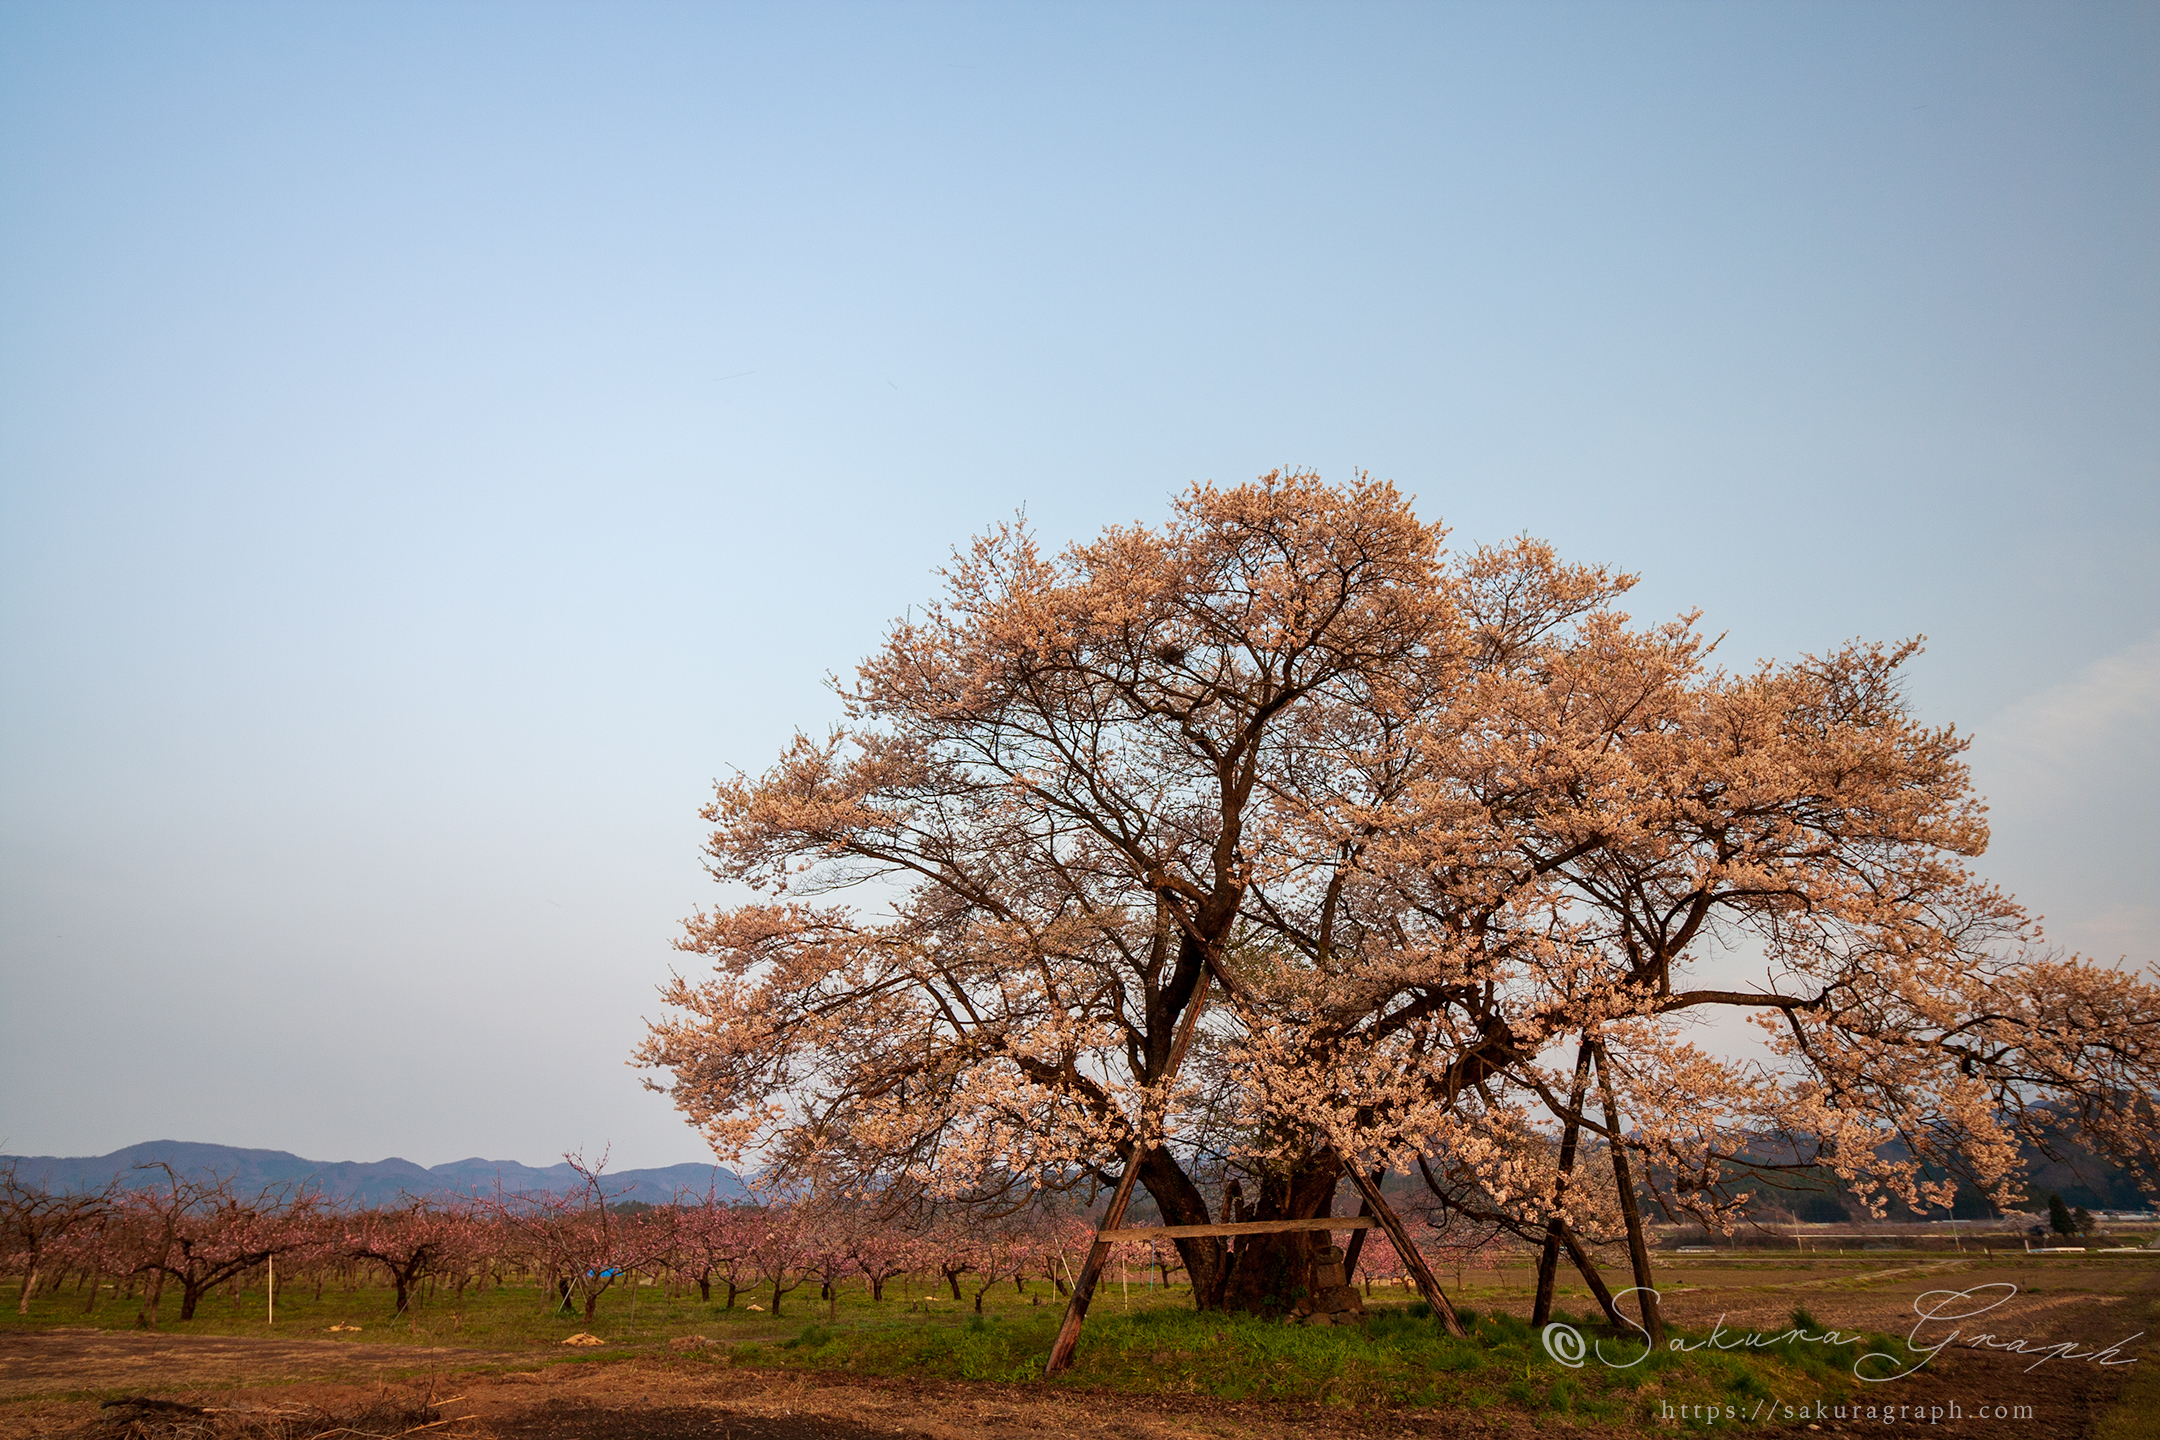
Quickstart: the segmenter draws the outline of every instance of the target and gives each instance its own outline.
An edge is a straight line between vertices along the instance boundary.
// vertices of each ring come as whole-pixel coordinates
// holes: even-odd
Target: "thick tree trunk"
[[[39,1267],[34,1262],[28,1269],[24,1277],[18,1297],[18,1315],[25,1315],[29,1314],[29,1302],[39,1277]]]
[[[1165,1225],[1204,1225],[1212,1222],[1205,1197],[1166,1147],[1156,1147],[1143,1157],[1138,1181],[1155,1201]],[[1221,1237],[1185,1237],[1173,1241],[1192,1283],[1195,1309],[1203,1311],[1222,1309],[1229,1275],[1228,1250]]]
[[[1303,1231],[1241,1236],[1219,1308],[1259,1314],[1281,1313],[1312,1292],[1314,1251],[1333,1243],[1329,1232]],[[1248,1220],[1297,1219],[1328,1215],[1343,1172],[1339,1163],[1332,1160],[1307,1162],[1287,1178],[1271,1177],[1261,1183],[1259,1196],[1245,1209]]]
[[[698,1282],[701,1295],[701,1302],[709,1303],[711,1299],[711,1283],[709,1274],[700,1275]]]

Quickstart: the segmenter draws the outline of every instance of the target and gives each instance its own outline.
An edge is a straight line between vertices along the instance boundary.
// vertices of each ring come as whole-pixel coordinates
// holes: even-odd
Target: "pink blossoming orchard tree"
[[[394,1291],[394,1317],[407,1312],[415,1287],[431,1275],[462,1274],[482,1258],[480,1248],[487,1237],[466,1205],[439,1203],[424,1199],[411,1199],[398,1208],[364,1211],[345,1218],[342,1253],[380,1268]]]
[[[711,1302],[713,1280],[719,1279],[725,1290],[724,1309],[732,1309],[738,1295],[744,1288],[745,1268],[752,1239],[752,1218],[746,1209],[722,1203],[711,1189],[702,1198],[689,1191],[678,1193],[674,1207],[674,1249],[675,1265],[698,1284],[701,1300]]]
[[[923,1239],[911,1228],[874,1215],[859,1215],[846,1231],[849,1257],[855,1270],[866,1281],[873,1303],[883,1302],[886,1284],[901,1278],[925,1264]]]
[[[565,1154],[564,1159],[580,1179],[580,1188],[559,1194],[545,1191],[508,1193],[501,1190],[475,1201],[475,1213],[491,1224],[508,1250],[546,1277],[555,1309],[579,1302],[585,1322],[594,1320],[601,1297],[619,1280],[635,1285],[635,1270],[667,1252],[676,1242],[670,1226],[642,1226],[614,1210],[603,1178],[607,1157],[589,1164],[581,1154]]]
[[[138,1167],[146,1176],[144,1183],[116,1192],[111,1212],[100,1228],[103,1256],[98,1267],[105,1273],[144,1277],[145,1289],[136,1327],[157,1330],[161,1300],[169,1280],[181,1288],[181,1321],[192,1321],[203,1298],[220,1285],[250,1274],[277,1256],[310,1252],[320,1246],[323,1203],[318,1191],[295,1187],[269,1187],[251,1197],[238,1192],[228,1177],[195,1178],[161,1162]]]
[[[761,1283],[768,1289],[770,1315],[780,1316],[785,1295],[803,1286],[812,1276],[820,1245],[808,1218],[796,1204],[768,1204],[755,1213],[751,1221],[747,1257]]]
[[[53,1194],[45,1184],[32,1184],[19,1177],[16,1161],[0,1167],[0,1262],[13,1267],[22,1275],[17,1297],[17,1314],[28,1314],[30,1298],[37,1291],[41,1275],[58,1254],[77,1258],[68,1240],[91,1236],[105,1219],[109,1204],[107,1192]]]
[[[2145,981],[2068,957],[2035,958],[2026,918],[1965,868],[1986,840],[1953,734],[1914,721],[1895,688],[1902,651],[1863,647],[1734,676],[1711,668],[1691,619],[1638,628],[1614,607],[1631,578],[1567,564],[1530,540],[1453,557],[1390,485],[1278,473],[1230,490],[1196,486],[1162,529],[1118,529],[1050,558],[1021,529],[998,529],[953,562],[943,602],[898,625],[845,692],[847,722],[823,739],[799,737],[770,772],[718,786],[709,868],[764,895],[693,919],[679,947],[713,963],[710,979],[677,979],[641,1053],[724,1158],[759,1149],[775,1174],[1008,1210],[1032,1190],[1110,1185],[1130,1169],[1171,1225],[1210,1223],[1210,1187],[1241,1176],[1242,1219],[1327,1216],[1346,1174],[1373,1205],[1382,1169],[1421,1175],[1435,1203],[1463,1207],[1596,1269],[1581,1239],[1627,1236],[1638,1272],[1648,1265],[1637,1196],[1728,1217],[1750,1175],[1827,1162],[1859,1188],[1941,1204],[1945,1166],[2007,1196],[2016,1143],[2074,1114],[2090,1143],[2151,1159],[2159,1006]],[[1273,1308],[1309,1284],[1312,1232],[1177,1240],[1199,1307]],[[1688,1043],[1692,1018],[1734,1007],[1770,1027],[1756,1060],[1720,1059]],[[1736,944],[1761,958],[1762,977],[1739,987],[1704,979]],[[1764,1136],[1793,1138],[1795,1154],[1765,1158]]]

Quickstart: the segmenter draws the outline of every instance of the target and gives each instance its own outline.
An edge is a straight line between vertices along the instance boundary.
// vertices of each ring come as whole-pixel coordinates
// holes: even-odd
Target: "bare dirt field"
[[[478,1351],[304,1339],[182,1335],[75,1328],[0,1332],[0,1394],[15,1396],[68,1392],[274,1384],[306,1379],[360,1378],[406,1372],[439,1363],[444,1369],[530,1360],[529,1356]]]
[[[987,1440],[1026,1435],[1066,1440],[1256,1440],[1262,1437],[1443,1436],[1455,1440],[1525,1440],[1538,1429],[1531,1417],[1501,1414],[1474,1417],[1423,1412],[1352,1413],[1325,1407],[1225,1403],[1215,1399],[1036,1390],[1026,1387],[896,1380],[728,1367],[648,1358],[553,1364],[523,1372],[459,1373],[448,1355],[443,1372],[373,1383],[272,1383],[256,1380],[234,1387],[163,1386],[158,1392],[228,1412],[252,1406],[264,1410],[350,1412],[389,1392],[434,1404],[451,1421],[424,1432],[467,1440],[780,1440]],[[100,1421],[98,1402],[55,1399],[12,1406],[10,1423],[25,1437],[94,1436],[117,1431]],[[251,1375],[291,1368],[297,1357],[289,1355],[242,1367]],[[1585,1437],[1609,1432],[1576,1428]]]
[[[1920,1428],[1971,1436],[2084,1437],[2111,1406],[2135,1366],[2116,1362],[2151,1353],[2160,1362],[2160,1347],[2147,1347],[2155,1302],[2160,1299],[2160,1259],[1956,1258],[1813,1262],[1805,1268],[1772,1260],[1735,1259],[1660,1269],[1660,1289],[1668,1320],[1697,1331],[1772,1332],[1786,1327],[1794,1307],[1803,1307],[1827,1328],[1876,1332],[1927,1347],[1952,1340],[1918,1371],[1871,1387],[1867,1401],[1916,1407],[1927,1415]],[[2074,1346],[2061,1357],[2041,1358],[2042,1346]],[[1984,1333],[1990,1342],[1979,1349],[1965,1342]],[[1930,1308],[1943,1319],[1924,1324],[1921,1312]],[[1906,1365],[1917,1359],[1907,1350],[1899,1358]]]

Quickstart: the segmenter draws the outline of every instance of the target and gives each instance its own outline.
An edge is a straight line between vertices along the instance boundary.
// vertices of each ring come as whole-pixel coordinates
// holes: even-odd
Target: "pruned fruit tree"
[[[1432,1200],[1590,1260],[1578,1236],[1642,1242],[1643,1203],[1720,1222],[1766,1182],[1829,1170],[1864,1201],[1943,1206],[1957,1184],[2013,1198],[2021,1143],[2050,1146],[2066,1127],[2155,1183],[2160,997],[2144,976],[2047,950],[2015,901],[1971,872],[1988,834],[1955,731],[1918,720],[1898,684],[1913,645],[1856,644],[1789,662],[1720,669],[1690,616],[1643,626],[1616,608],[1633,576],[1565,562],[1533,540],[1452,552],[1390,484],[1278,472],[1237,488],[1193,487],[1160,527],[1114,528],[1052,556],[1017,525],[985,534],[952,561],[938,602],[899,624],[842,689],[845,721],[825,736],[800,735],[765,773],[721,783],[710,806],[709,870],[742,900],[693,917],[678,945],[712,968],[674,981],[639,1056],[725,1159],[756,1155],[778,1178],[993,1206],[1114,1180],[1136,1150],[1139,1184],[1172,1225],[1222,1221],[1233,1180],[1246,1220],[1326,1215],[1348,1167],[1411,1174]],[[1200,1307],[1267,1308],[1309,1275],[1312,1233],[1178,1241]],[[1759,1045],[1706,1047],[1700,1020],[1738,1010],[1761,1024]]]

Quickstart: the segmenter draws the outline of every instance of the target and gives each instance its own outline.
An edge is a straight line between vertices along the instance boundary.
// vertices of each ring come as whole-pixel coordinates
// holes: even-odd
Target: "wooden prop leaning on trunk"
[[[1122,1146],[1123,1170],[1076,1281],[1044,1372],[1052,1376],[1069,1368],[1090,1301],[1121,1229],[1140,1167],[1141,1148],[1137,1138]],[[1468,1333],[1400,1219],[1380,1194],[1378,1184],[1353,1166],[1344,1166],[1363,1199],[1361,1214],[1384,1230],[1403,1260],[1426,1303],[1451,1335],[1461,1337]],[[1207,957],[1207,974],[1193,995],[1158,1083],[1167,1085],[1180,1069],[1213,982],[1220,983],[1235,1002],[1238,997],[1236,984],[1211,955]],[[1175,1226],[1184,1235],[1252,1234],[1315,1229],[1363,1229],[1326,1216],[1306,1220],[1249,1222],[1233,1226]]]

